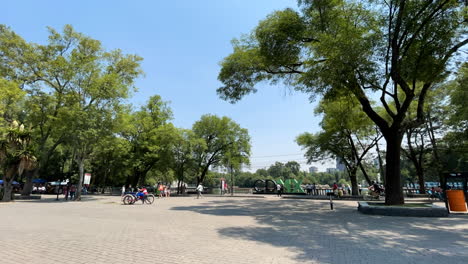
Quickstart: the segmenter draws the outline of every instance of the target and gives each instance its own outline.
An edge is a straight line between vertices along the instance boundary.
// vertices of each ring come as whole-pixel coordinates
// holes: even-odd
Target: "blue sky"
[[[189,128],[204,114],[210,113],[231,118],[243,127],[248,129],[252,139],[252,170],[268,166],[275,161],[295,160],[302,164],[304,170],[311,165],[306,165],[301,150],[294,141],[296,136],[304,131],[314,132],[318,130],[320,119],[312,114],[316,103],[309,103],[307,95],[294,92],[281,85],[272,87],[265,84],[259,86],[259,92],[246,97],[238,103],[233,105],[218,98],[215,90],[222,84],[216,79],[220,69],[219,62],[232,51],[230,41],[244,33],[248,33],[272,11],[290,7],[296,8],[296,0],[178,0],[168,1],[154,0],[125,1],[121,0],[97,1],[85,0],[77,1],[49,0],[39,1],[31,0],[27,1],[18,0],[2,2],[3,15],[0,23],[7,25],[28,41],[43,43],[47,40],[47,25],[59,30],[66,24],[72,24],[76,30],[101,41],[106,49],[121,49],[125,53],[134,53],[144,58],[142,66],[146,76],[137,80],[138,90],[129,101],[135,105],[142,105],[151,95],[160,94],[165,101],[169,101],[174,114],[173,123],[179,127]],[[330,165],[313,164],[323,170]]]

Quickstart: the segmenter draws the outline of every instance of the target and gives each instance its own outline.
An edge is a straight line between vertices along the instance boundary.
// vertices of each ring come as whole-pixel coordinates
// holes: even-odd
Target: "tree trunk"
[[[359,166],[362,172],[364,177],[365,177],[367,183],[370,187],[372,184],[372,183],[369,177],[369,176],[366,171],[363,165],[362,166],[362,161],[361,163],[360,161]]]
[[[126,179],[125,184],[125,188],[128,189],[131,184],[131,175],[129,174],[128,173]]]
[[[80,158],[78,162],[79,168],[79,181],[77,189],[76,197],[75,200],[80,201],[81,201],[81,196],[83,184],[84,178],[84,159],[82,158]]]
[[[209,164],[205,166],[200,176],[201,177],[197,177],[197,187],[200,183],[203,184],[204,179],[208,171],[208,169],[210,165],[211,164]]]
[[[146,178],[147,172],[143,172],[141,174],[140,172],[138,179],[139,177],[138,184],[139,182],[139,186],[144,186],[146,182]]]
[[[134,172],[132,176],[131,177],[131,186],[136,187],[140,181],[140,176],[141,172],[137,169],[134,169]]]
[[[377,157],[378,157],[379,165],[379,171],[383,180],[384,184],[386,184],[386,178],[384,170],[383,165],[382,157],[381,156],[379,146],[377,141],[376,145]],[[368,184],[371,185],[371,183],[369,180]]]
[[[397,132],[390,131],[385,137],[387,144],[386,148],[387,152],[386,154],[385,189],[386,196],[385,199],[385,205],[400,205],[404,204],[404,199],[402,187],[401,183],[400,166],[400,160],[401,142],[404,134]]]
[[[39,168],[36,168],[32,170],[25,170],[25,173],[24,171],[26,181],[21,194],[23,196],[30,196],[32,192],[33,186],[33,179],[37,178],[38,172],[39,172]]]
[[[18,172],[18,167],[16,166],[14,166],[8,169],[9,170],[4,171],[3,182],[3,194],[2,201],[5,202],[10,202],[12,199],[12,192],[13,188],[12,184],[14,180],[17,170]]]
[[[429,136],[432,147],[432,153],[437,173],[438,172],[440,185],[442,185],[443,179],[444,181],[442,174],[442,164],[439,155],[438,148],[435,135],[434,130],[430,113],[428,113],[427,121],[427,125],[429,132]]]
[[[110,171],[110,168],[105,168],[104,171],[104,176],[101,184],[102,186],[102,190],[101,194],[104,194],[105,192],[107,178]],[[111,193],[112,195],[112,190]]]
[[[8,182],[8,183],[4,181],[3,188],[3,195],[2,202],[10,202],[12,197],[12,187],[11,182]]]
[[[425,185],[424,174],[422,166],[418,166],[420,165],[416,166],[416,171],[418,179],[419,187],[419,192],[420,194],[424,194],[426,193],[425,189]]]
[[[357,168],[353,168],[349,171],[349,175],[351,183],[352,191],[352,195],[359,195],[359,189],[357,180],[357,176],[356,171],[357,173]]]

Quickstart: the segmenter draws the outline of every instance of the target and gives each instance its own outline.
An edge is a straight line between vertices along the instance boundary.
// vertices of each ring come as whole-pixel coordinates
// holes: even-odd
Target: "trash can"
[[[446,190],[449,207],[449,210],[455,212],[468,212],[465,199],[463,190]]]

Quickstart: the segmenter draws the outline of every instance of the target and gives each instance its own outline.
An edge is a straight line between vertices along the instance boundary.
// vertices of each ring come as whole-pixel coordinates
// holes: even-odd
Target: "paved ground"
[[[414,263],[468,263],[468,216],[452,216],[448,218],[419,218],[370,216],[359,214],[356,209],[356,202],[346,201],[336,202],[336,211],[330,211],[327,201],[278,199],[274,197],[264,198],[222,198],[214,197],[197,200],[192,197],[155,200],[156,204],[150,206],[146,205],[122,206],[118,197],[101,197],[95,196],[81,202],[55,202],[52,198],[29,202],[19,201],[8,204],[0,204],[0,263],[6,264],[15,263],[173,263],[279,263],[283,264],[294,263],[388,263],[397,264]]]

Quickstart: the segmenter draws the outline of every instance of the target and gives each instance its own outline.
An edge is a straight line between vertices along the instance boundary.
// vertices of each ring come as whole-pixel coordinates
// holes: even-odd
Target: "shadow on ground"
[[[81,202],[88,202],[95,201],[100,199],[99,196],[89,195],[82,195],[82,197],[81,201],[77,201],[67,200],[62,196],[59,197],[59,200],[56,200],[56,195],[43,195],[42,194],[41,199],[15,199],[14,202],[18,202],[37,203],[60,203]]]
[[[321,201],[309,201],[257,199],[236,200],[207,201],[198,206],[186,207],[173,207],[172,210],[193,211],[202,214],[221,216],[250,216],[255,218],[260,227],[228,227],[218,230],[219,234],[231,238],[261,242],[280,247],[288,247],[297,253],[297,261],[316,261],[322,263],[370,263],[375,261],[379,263],[393,263],[397,261],[404,263],[444,263],[448,260],[452,263],[466,263],[468,256],[468,216],[452,216],[448,218],[425,218],[403,217],[371,216],[358,213],[354,206],[337,203],[336,211],[330,211],[328,203]]]

